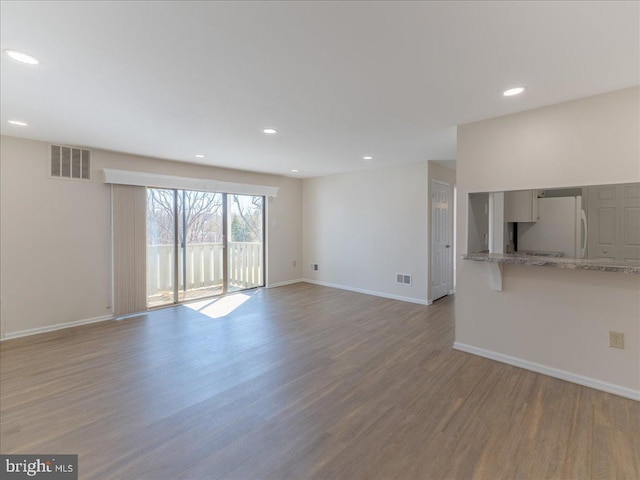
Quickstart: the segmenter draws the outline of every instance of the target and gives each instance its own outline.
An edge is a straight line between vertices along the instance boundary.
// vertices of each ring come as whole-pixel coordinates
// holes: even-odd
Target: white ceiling
[[[42,60],[39,67],[27,67],[1,55],[1,134],[191,162],[302,177],[307,177],[423,160],[450,160],[456,157],[455,125],[610,91],[640,84],[640,11],[638,2],[255,2],[1,2],[1,47],[27,51]],[[500,94],[508,87],[524,84],[529,88],[523,96],[506,98]],[[27,121],[29,128],[7,125],[9,118]],[[274,137],[261,133],[264,126],[280,130]],[[373,162],[362,162],[363,155],[374,155]],[[207,156],[201,160],[192,157],[198,152]]]

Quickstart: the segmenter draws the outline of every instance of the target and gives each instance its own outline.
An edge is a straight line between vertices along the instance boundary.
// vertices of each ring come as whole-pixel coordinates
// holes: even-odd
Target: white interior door
[[[434,180],[431,186],[432,192],[431,196],[432,202],[431,243],[431,283],[432,287],[431,291],[432,301],[449,294],[452,287],[453,257],[451,214],[450,216],[451,200],[451,186]]]

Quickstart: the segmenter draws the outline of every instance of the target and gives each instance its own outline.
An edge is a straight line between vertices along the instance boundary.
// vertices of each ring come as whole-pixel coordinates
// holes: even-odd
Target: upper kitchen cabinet
[[[538,219],[538,190],[524,190],[522,191],[511,191],[505,192],[504,205],[504,222],[536,222]]]

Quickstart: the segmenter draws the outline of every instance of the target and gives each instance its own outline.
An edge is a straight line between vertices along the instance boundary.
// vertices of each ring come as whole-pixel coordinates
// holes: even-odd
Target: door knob
[[[450,245],[446,245],[446,248],[450,248]]]

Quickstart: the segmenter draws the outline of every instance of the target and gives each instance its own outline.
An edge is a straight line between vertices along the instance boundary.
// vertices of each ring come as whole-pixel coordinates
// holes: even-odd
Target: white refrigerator
[[[555,252],[562,252],[564,257],[573,258],[586,258],[587,233],[586,216],[582,206],[582,196],[577,196],[567,197],[538,198],[538,220],[534,223],[518,223],[518,251]]]

